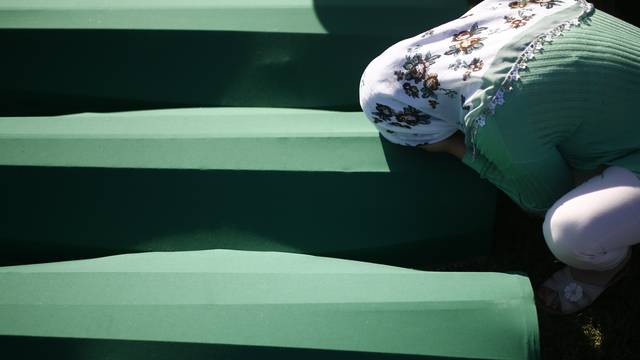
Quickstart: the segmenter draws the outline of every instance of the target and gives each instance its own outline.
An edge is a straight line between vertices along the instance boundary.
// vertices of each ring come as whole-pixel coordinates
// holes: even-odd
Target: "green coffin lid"
[[[347,112],[293,109],[251,108],[196,108],[138,111],[111,113],[87,113],[58,116],[0,118],[0,165],[66,166],[152,168],[259,170],[377,172],[390,172],[390,165],[387,161],[380,136],[375,128],[361,112]]]
[[[182,358],[216,357],[251,358],[268,355],[278,358],[407,358],[520,359],[536,358],[538,353],[538,334],[535,308],[529,280],[525,276],[496,273],[451,273],[425,272],[373,264],[284,253],[211,250],[212,251],[132,254],[88,260],[0,268],[0,339],[5,353],[16,352],[24,357],[71,355],[76,358],[171,358],[178,355]]]
[[[348,32],[363,34],[386,34],[390,30],[374,25],[374,19],[400,24],[418,21],[428,24],[450,16],[460,16],[457,12],[466,8],[467,0],[396,0],[392,2],[385,0],[232,0],[122,0],[114,1],[92,0],[1,0],[0,5],[0,25],[4,28],[33,29],[140,29],[242,31],[304,33],[316,33],[323,34],[342,29],[341,33]],[[404,21],[393,19],[390,14],[401,9],[405,10]]]

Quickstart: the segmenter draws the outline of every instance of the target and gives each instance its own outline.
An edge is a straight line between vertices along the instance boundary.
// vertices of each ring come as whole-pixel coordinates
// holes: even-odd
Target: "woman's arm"
[[[556,200],[573,188],[573,181],[571,173],[563,158],[554,150],[541,150],[536,160],[518,161],[497,164],[479,151],[474,158],[469,153],[463,158],[463,162],[479,173],[481,178],[485,178],[505,193],[524,210],[535,215],[543,216]]]
[[[431,144],[419,145],[419,147],[429,152],[445,152],[450,154],[462,160],[466,152],[466,148],[464,138],[464,133],[458,131],[448,138],[442,141],[435,143]]]
[[[491,127],[486,127],[484,134],[484,138],[480,140],[484,146],[477,150],[475,157],[466,150],[463,133],[458,132],[449,138],[438,143],[418,146],[423,149],[430,152],[444,152],[454,155],[504,192],[515,202],[526,211],[542,216],[554,202],[573,187],[573,178],[569,167],[555,147],[544,146],[521,134],[512,134],[512,141],[503,142],[503,138],[492,133]]]

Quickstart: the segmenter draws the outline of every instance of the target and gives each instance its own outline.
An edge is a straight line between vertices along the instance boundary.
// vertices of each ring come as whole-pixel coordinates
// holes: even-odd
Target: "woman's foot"
[[[550,278],[540,285],[536,291],[536,299],[543,309],[549,313],[566,315],[578,312],[591,305],[604,290],[619,280],[624,274],[630,258],[630,252],[623,262],[612,270],[602,271],[581,270],[567,266],[557,272]]]

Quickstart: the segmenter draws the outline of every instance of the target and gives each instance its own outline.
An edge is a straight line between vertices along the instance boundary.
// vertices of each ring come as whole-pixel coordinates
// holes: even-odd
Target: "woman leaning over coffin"
[[[640,242],[640,121],[634,111],[636,89],[640,88],[640,29],[597,9],[583,0],[549,0],[509,1],[485,0],[459,18],[391,46],[368,65],[360,82],[360,102],[363,110],[385,139],[396,144],[421,148],[431,152],[447,152],[457,157],[504,192],[525,210],[544,216],[543,235],[552,253],[567,266],[542,284],[535,292],[539,301],[548,312],[565,314],[577,312],[589,305],[617,279],[630,258],[631,246]]]

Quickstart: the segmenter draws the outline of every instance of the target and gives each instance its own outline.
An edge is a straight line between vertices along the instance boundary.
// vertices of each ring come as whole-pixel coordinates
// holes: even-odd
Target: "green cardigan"
[[[602,165],[615,165],[622,166],[640,175],[640,121],[634,111],[634,105],[640,102],[637,96],[640,85],[640,29],[599,10],[595,10],[585,24],[567,31],[552,43],[545,45],[543,52],[530,61],[528,71],[521,72],[521,82],[510,92],[506,93],[504,104],[497,107],[494,115],[487,117],[485,126],[480,128],[475,138],[476,154],[469,147],[462,161],[507,194],[524,209],[534,213],[543,214],[558,199],[573,188],[572,170],[585,171],[596,169]]]

